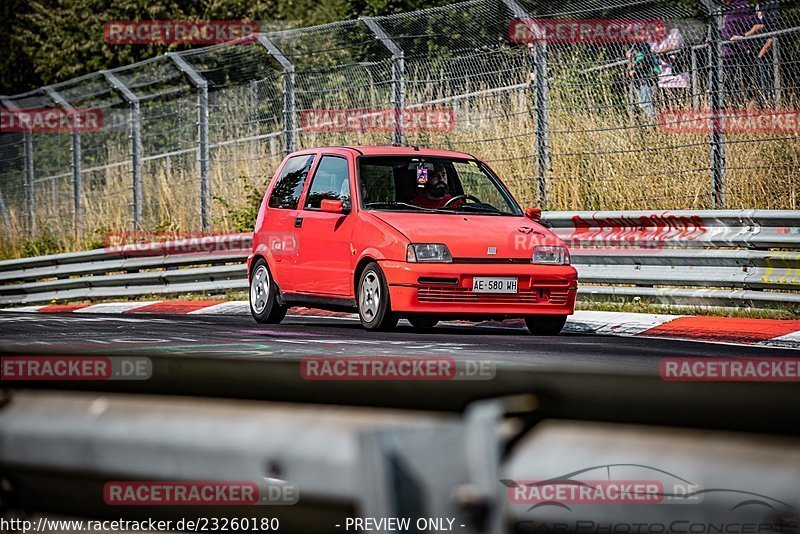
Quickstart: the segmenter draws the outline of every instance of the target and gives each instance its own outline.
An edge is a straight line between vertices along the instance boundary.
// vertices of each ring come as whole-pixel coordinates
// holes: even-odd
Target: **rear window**
[[[314,160],[314,155],[302,155],[292,157],[288,160],[277,179],[277,182],[272,191],[268,204],[269,208],[288,209],[296,209],[310,169]]]

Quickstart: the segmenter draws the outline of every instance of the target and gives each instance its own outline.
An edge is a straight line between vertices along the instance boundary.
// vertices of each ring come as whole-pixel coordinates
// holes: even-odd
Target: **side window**
[[[350,200],[351,196],[349,182],[348,164],[346,158],[335,156],[323,156],[312,179],[311,185],[305,203],[305,208],[319,209],[323,199],[342,200],[345,208],[351,208]]]
[[[290,158],[286,163],[278,178],[275,186],[272,191],[268,204],[270,208],[289,209],[296,209],[309,171],[314,161],[314,155],[303,155]]]

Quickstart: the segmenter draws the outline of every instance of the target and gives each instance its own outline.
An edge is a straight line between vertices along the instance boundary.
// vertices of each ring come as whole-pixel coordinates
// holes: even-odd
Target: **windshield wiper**
[[[374,202],[365,204],[365,208],[371,208],[381,206],[392,208],[393,207],[404,207],[411,208],[428,212],[443,213],[451,214],[455,212],[448,210],[444,210],[433,208],[428,208],[411,204],[410,203],[391,201],[385,201],[383,202]]]
[[[513,215],[507,212],[503,212],[493,206],[487,205],[463,204],[457,208],[456,211],[477,211],[481,212],[485,214],[494,215]]]

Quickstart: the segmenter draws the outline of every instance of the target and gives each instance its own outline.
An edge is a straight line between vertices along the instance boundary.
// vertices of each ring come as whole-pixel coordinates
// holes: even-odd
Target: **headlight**
[[[406,262],[429,262],[452,263],[452,257],[446,245],[442,244],[411,244],[407,246]]]
[[[566,247],[558,246],[541,245],[535,247],[532,256],[532,263],[543,264],[570,265],[570,256]]]

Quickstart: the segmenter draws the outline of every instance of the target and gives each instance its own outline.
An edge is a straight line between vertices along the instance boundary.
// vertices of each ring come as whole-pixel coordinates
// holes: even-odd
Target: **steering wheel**
[[[483,202],[476,197],[472,195],[468,195],[462,194],[463,195],[458,195],[451,198],[441,207],[446,208],[452,204],[455,201],[462,199],[468,199],[480,204]]]

